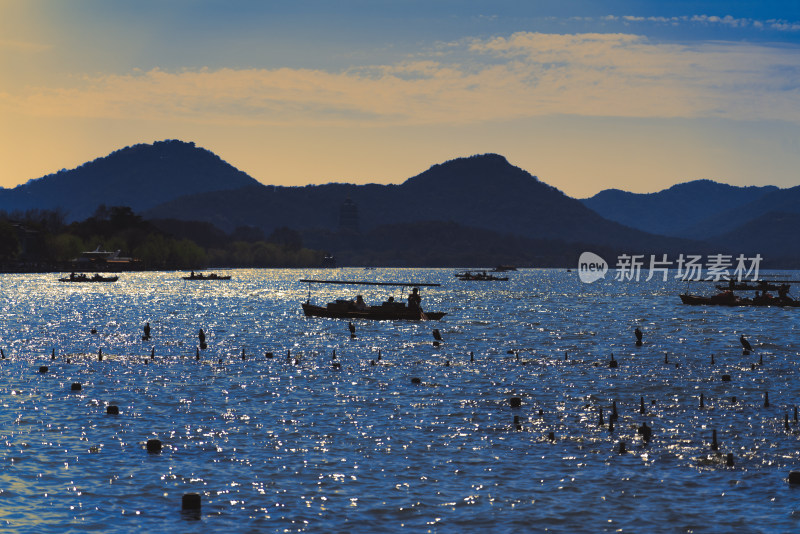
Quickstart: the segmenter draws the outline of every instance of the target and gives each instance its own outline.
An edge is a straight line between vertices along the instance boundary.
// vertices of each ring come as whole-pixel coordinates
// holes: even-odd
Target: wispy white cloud
[[[749,18],[736,17],[729,15],[721,16],[713,15],[697,14],[695,15],[673,16],[668,17],[662,16],[607,15],[598,18],[599,21],[614,22],[621,22],[629,24],[642,23],[650,23],[675,26],[682,25],[700,25],[708,27],[715,26],[746,29],[751,28],[759,30],[772,30],[782,32],[795,32],[800,31],[800,22],[780,19],[771,19],[761,20]],[[584,17],[573,17],[573,20],[590,21],[595,19]]]
[[[184,121],[201,123],[318,125],[323,124],[455,124],[560,114],[630,117],[723,117],[737,119],[776,119],[800,122],[800,56],[795,49],[740,43],[660,44],[632,34],[548,34],[520,32],[508,36],[452,43],[403,62],[385,65],[364,65],[337,72],[307,69],[209,69],[174,71],[156,69],[123,75],[87,76],[60,87],[39,87],[20,94],[0,94],[0,109],[38,116]]]

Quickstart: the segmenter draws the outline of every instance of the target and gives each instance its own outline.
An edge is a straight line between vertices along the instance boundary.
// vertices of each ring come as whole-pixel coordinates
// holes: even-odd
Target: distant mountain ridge
[[[709,180],[697,180],[690,182],[678,184],[656,193],[640,194],[611,189],[602,191],[590,198],[581,200],[584,204],[605,218],[651,233],[668,236],[691,238],[706,238],[729,231],[731,222],[740,218],[731,218],[730,214],[759,198],[780,190],[774,186],[759,186],[740,187],[719,183]],[[720,222],[717,217],[722,214],[728,214],[724,224],[715,229]]]
[[[162,202],[194,192],[206,192],[237,188],[257,184],[257,181],[230,165],[208,150],[195,147],[194,143],[175,140],[168,140],[147,144],[139,144],[121,149],[68,171],[63,171],[30,181],[12,189],[0,189],[0,210],[5,211],[36,209],[62,209],[70,221],[89,217],[99,205],[126,205],[137,211],[144,211]]]
[[[269,234],[283,226],[301,232],[309,244],[319,248],[349,250],[354,257],[390,259],[395,264],[419,265],[423,256],[440,265],[449,264],[448,258],[483,258],[489,249],[513,263],[513,247],[543,248],[518,254],[520,260],[552,265],[555,258],[566,258],[579,250],[603,251],[607,255],[618,253],[756,253],[766,248],[783,258],[796,258],[800,266],[800,243],[791,237],[798,227],[792,214],[800,212],[800,187],[783,190],[773,187],[735,187],[706,180],[684,183],[647,196],[610,189],[583,201],[571,198],[497,154],[474,155],[437,164],[397,185],[331,183],[298,187],[264,185],[193,143],[170,140],[127,147],[74,169],[36,179],[13,189],[0,189],[0,210],[62,209],[72,221],[90,216],[100,204],[128,206],[149,219],[204,222],[228,233],[243,227]],[[355,236],[339,231],[340,208],[348,199],[357,206],[360,230]],[[415,250],[403,232],[417,235],[420,246],[438,248],[437,254]],[[402,253],[389,252],[393,246]]]
[[[300,187],[257,186],[211,194],[203,193],[172,200],[147,211],[146,217],[196,219],[212,223],[227,231],[241,225],[255,225],[267,233],[282,225],[301,230],[335,230],[341,204],[348,198],[357,203],[363,232],[382,225],[434,221],[448,222],[533,239],[550,239],[610,246],[658,247],[675,249],[681,240],[653,236],[604,219],[578,201],[567,196],[496,154],[485,154],[455,159],[432,167],[398,185],[376,185],[330,184]]]

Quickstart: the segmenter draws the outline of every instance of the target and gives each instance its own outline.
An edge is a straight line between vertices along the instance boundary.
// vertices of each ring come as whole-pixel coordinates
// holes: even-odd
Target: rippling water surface
[[[180,532],[239,531],[326,532],[422,531],[689,532],[788,532],[800,529],[800,490],[786,484],[787,472],[800,466],[798,430],[793,408],[800,403],[800,309],[688,307],[680,304],[678,282],[578,282],[577,274],[556,270],[526,270],[511,274],[508,283],[454,281],[451,270],[238,270],[231,281],[188,282],[175,272],[123,274],[115,284],[63,284],[53,275],[0,275],[0,430],[0,526],[19,532],[153,531],[170,527]],[[357,337],[351,340],[346,321],[303,317],[299,304],[309,296],[303,277],[434,282],[443,286],[423,290],[423,308],[449,314],[440,322],[356,322]],[[311,299],[320,303],[356,294],[349,286],[316,286]],[[181,496],[189,491],[202,494],[202,514],[181,514]],[[399,290],[361,288],[367,302],[405,297]],[[144,443],[153,437],[163,441],[162,454],[148,454]],[[636,429],[645,421],[653,430],[652,442],[644,444]],[[744,332],[756,351],[744,356],[737,339]],[[208,348],[196,359],[199,329],[206,331]],[[645,346],[635,347],[633,329],[643,330]],[[445,343],[434,348],[432,329],[439,328]],[[152,326],[152,340],[141,340],[144,322]],[[107,404],[119,405],[120,415],[106,415]],[[508,405],[513,395],[522,398],[521,408]],[[609,428],[613,402],[620,415]],[[720,451],[710,449],[715,429]],[[734,453],[734,467],[726,466],[727,453]],[[331,366],[334,349],[342,369]],[[612,352],[620,366],[609,367]]]

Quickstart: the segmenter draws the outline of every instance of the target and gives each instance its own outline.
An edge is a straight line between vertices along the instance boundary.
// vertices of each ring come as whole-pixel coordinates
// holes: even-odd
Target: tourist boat
[[[454,276],[460,280],[469,281],[507,281],[509,277],[498,277],[494,275],[490,274],[485,271],[473,272],[468,271],[461,273],[456,273]]]
[[[502,272],[513,271],[517,271],[517,267],[513,265],[502,265],[502,264],[497,266],[490,272]]]
[[[679,295],[683,304],[693,305],[740,306],[751,306],[758,307],[765,306],[788,307],[800,307],[800,300],[794,299],[787,294],[793,281],[782,281],[778,284],[771,284],[764,281],[759,281],[751,285],[739,282],[735,284],[723,285],[716,285],[717,289],[723,289],[720,293],[710,296],[693,295],[688,292]],[[730,286],[739,291],[756,291],[752,298],[739,296],[734,293]],[[778,289],[778,297],[766,292],[771,286]]]
[[[420,287],[437,287],[441,284],[408,283],[326,280],[302,279],[299,281],[309,283],[309,293],[308,300],[301,305],[305,316],[314,317],[379,320],[439,320],[447,314],[443,312],[432,312],[424,311],[419,304],[419,297],[418,292]],[[336,300],[323,306],[316,305],[311,303],[311,287],[312,283],[351,285],[380,286],[413,287],[412,292],[409,296],[409,304],[396,301],[392,297],[378,305],[366,305],[360,295],[354,300]]]
[[[231,280],[231,275],[223,276],[218,275],[215,273],[211,273],[207,275],[200,273],[196,273],[192,271],[189,276],[182,277],[185,280]]]
[[[123,257],[120,250],[112,251],[103,250],[102,246],[98,246],[95,250],[82,252],[78,258],[71,260],[77,270],[109,270],[113,271],[124,270],[130,270],[136,267],[140,263],[138,259],[127,257]]]
[[[59,278],[59,282],[115,282],[118,280],[118,276],[104,277],[98,274],[94,274],[94,275],[90,277],[83,273],[76,274],[71,272],[68,277]]]

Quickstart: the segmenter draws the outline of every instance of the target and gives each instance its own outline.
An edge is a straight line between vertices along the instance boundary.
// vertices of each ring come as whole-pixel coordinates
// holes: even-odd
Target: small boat
[[[193,270],[190,275],[182,278],[185,280],[231,280],[231,275],[223,276],[218,275],[215,273],[211,273],[207,275],[200,273],[195,273]]]
[[[498,277],[494,275],[490,274],[485,271],[473,272],[468,271],[461,273],[456,273],[455,276],[457,279],[465,281],[507,281],[509,277]]]
[[[59,278],[59,282],[115,282],[118,280],[118,276],[104,277],[98,274],[96,274],[90,277],[83,273],[76,274],[71,272],[68,277]]]
[[[419,287],[439,286],[439,284],[406,283],[326,280],[301,279],[300,281],[309,283],[309,299],[301,305],[305,316],[315,317],[378,320],[439,320],[447,314],[443,312],[424,312],[420,305]],[[359,294],[355,300],[345,300],[339,299],[322,306],[311,304],[310,287],[312,283],[356,285],[413,287],[412,292],[409,296],[408,305],[402,302],[395,301],[393,297],[377,305],[367,305]]]

